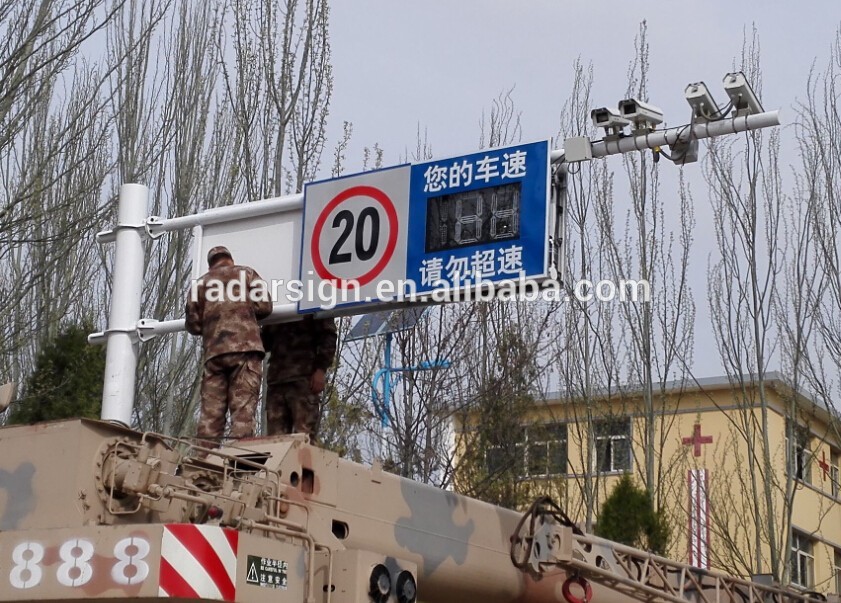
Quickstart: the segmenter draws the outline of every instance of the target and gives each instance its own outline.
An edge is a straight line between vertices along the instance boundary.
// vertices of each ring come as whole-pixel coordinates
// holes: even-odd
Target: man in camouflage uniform
[[[257,321],[271,314],[272,306],[267,285],[252,268],[235,264],[228,249],[218,245],[210,250],[207,257],[209,269],[192,287],[186,306],[186,327],[188,332],[203,337],[204,365],[201,386],[201,413],[196,437],[218,443],[224,435],[227,411],[231,416],[230,438],[242,438],[254,436],[256,406],[258,401],[262,374],[262,360],[265,354]]]
[[[337,335],[334,319],[317,319],[308,314],[301,321],[264,326],[262,332],[264,345],[270,356],[268,365],[266,406],[268,434],[306,433],[315,442],[320,416],[320,395],[324,388],[326,371],[332,364],[336,355]]]

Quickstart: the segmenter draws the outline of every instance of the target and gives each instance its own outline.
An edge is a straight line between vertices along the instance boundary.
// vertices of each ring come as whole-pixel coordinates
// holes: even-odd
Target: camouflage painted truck
[[[212,601],[316,603],[513,602],[703,601],[729,603],[808,601],[808,596],[681,564],[581,533],[549,499],[537,500],[525,514],[504,509],[352,462],[309,444],[299,435],[238,441],[237,447],[206,452],[190,441],[134,431],[104,421],[72,420],[0,429],[0,601]]]

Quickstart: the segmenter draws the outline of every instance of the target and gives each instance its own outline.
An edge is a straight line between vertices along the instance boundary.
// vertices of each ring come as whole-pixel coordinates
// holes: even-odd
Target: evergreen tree
[[[595,531],[598,536],[630,546],[660,554],[665,554],[670,534],[670,530],[665,516],[662,511],[655,511],[651,498],[646,489],[636,485],[629,474],[624,474],[603,504],[597,523]]]
[[[86,325],[69,325],[63,329],[55,339],[47,344],[38,355],[35,369],[27,381],[22,397],[12,407],[9,424],[32,424],[44,421],[79,417],[100,418],[105,362],[105,347],[88,345],[87,334],[91,329]]]

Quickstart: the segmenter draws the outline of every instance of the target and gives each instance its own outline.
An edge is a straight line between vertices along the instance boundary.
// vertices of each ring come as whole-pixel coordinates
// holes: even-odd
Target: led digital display
[[[429,198],[427,204],[426,237],[425,248],[427,253],[506,240],[514,240],[520,238],[520,210],[521,182],[483,188],[482,189],[465,191]]]

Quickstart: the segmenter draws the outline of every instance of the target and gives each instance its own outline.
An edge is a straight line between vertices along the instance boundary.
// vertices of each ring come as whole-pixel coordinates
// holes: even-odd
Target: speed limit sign
[[[381,281],[392,281],[392,292],[405,279],[408,224],[408,203],[410,166],[406,165],[343,178],[307,184],[305,188],[304,222],[301,261],[302,296],[297,306],[301,312],[336,306],[380,301]]]

